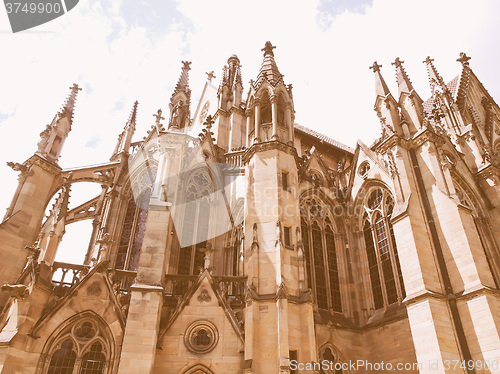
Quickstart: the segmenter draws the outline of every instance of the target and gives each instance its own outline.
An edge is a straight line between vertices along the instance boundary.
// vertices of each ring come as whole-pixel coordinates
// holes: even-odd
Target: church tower
[[[263,61],[256,80],[252,82],[247,100],[247,148],[243,157],[247,189],[245,203],[245,273],[248,277],[248,288],[245,321],[245,358],[251,365],[251,372],[256,374],[273,373],[289,373],[290,357],[304,362],[315,361],[316,357],[313,323],[313,310],[311,297],[300,280],[303,276],[302,261],[303,251],[301,247],[298,196],[297,151],[293,144],[293,100],[274,59],[274,47],[270,42],[266,42]]]
[[[8,162],[9,166],[20,173],[18,186],[10,206],[0,227],[0,239],[3,243],[0,249],[0,255],[3,259],[0,264],[0,284],[10,284],[16,281],[26,262],[27,256],[34,254],[26,246],[32,246],[38,235],[47,203],[65,182],[60,174],[61,170],[58,161],[65,141],[71,129],[77,93],[81,90],[76,83],[70,89],[70,93],[62,108],[41,133],[36,152],[22,164],[12,162]],[[4,305],[6,301],[6,293],[0,293],[0,305]],[[64,209],[64,199],[62,195],[56,204],[61,203],[58,209]]]

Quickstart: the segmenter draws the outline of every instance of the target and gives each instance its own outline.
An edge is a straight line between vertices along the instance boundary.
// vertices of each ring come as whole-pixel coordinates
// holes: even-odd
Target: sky
[[[296,122],[354,147],[358,138],[369,145],[381,134],[380,125],[373,108],[375,100],[373,74],[368,68],[375,60],[383,66],[381,71],[395,97],[397,93],[393,61],[400,56],[418,94],[425,100],[430,94],[425,66],[422,62],[429,54],[443,78],[448,82],[460,72],[461,65],[456,60],[462,51],[471,56],[470,66],[496,101],[500,101],[500,77],[498,73],[500,24],[500,1],[426,0],[412,1],[400,0],[255,0],[251,2],[232,0],[80,0],[79,4],[67,14],[36,28],[13,34],[5,11],[0,7],[0,142],[0,216],[8,206],[17,185],[17,173],[5,165],[7,161],[23,162],[33,154],[41,132],[61,107],[73,83],[78,83],[83,89],[78,96],[72,130],[65,144],[59,164],[64,168],[107,162],[136,99],[139,103],[135,141],[140,140],[155,121],[153,115],[160,107],[168,119],[168,104],[181,70],[181,60],[191,61],[192,115],[206,80],[206,72],[214,70],[219,82],[222,67],[233,53],[241,60],[245,94],[248,90],[248,81],[256,77],[262,61],[262,49],[267,39],[276,46],[275,59],[287,85],[292,83]],[[75,186],[70,207],[85,201]]]

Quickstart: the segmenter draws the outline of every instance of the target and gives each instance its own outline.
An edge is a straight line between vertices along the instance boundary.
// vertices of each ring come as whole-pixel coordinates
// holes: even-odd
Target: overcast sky
[[[181,60],[191,61],[190,84],[193,92],[192,113],[195,109],[208,72],[214,70],[219,82],[221,69],[231,55],[236,54],[241,60],[245,94],[248,90],[248,81],[255,78],[262,61],[261,49],[268,39],[276,46],[275,57],[286,84],[292,84],[297,122],[354,147],[358,138],[369,144],[380,135],[379,122],[373,109],[374,97],[373,73],[367,68],[376,60],[383,65],[382,73],[394,95],[397,91],[392,63],[399,56],[422,99],[428,98],[429,91],[424,60],[429,54],[446,82],[460,73],[459,52],[466,52],[472,59],[469,64],[495,100],[500,100],[500,77],[498,73],[500,22],[500,1],[490,1],[318,0],[296,1],[256,0],[252,1],[220,0],[201,1],[141,0],[80,0],[79,4],[64,16],[28,31],[12,34],[5,10],[0,9],[0,39],[2,54],[0,61],[0,167],[1,188],[0,201],[1,217],[9,204],[17,184],[17,174],[4,164],[8,161],[23,162],[35,152],[39,135],[62,105],[73,83],[77,83],[83,88],[78,97],[72,131],[67,139],[60,161],[62,168],[107,162],[135,101],[139,100],[137,132],[134,139],[139,141],[154,122],[153,114],[160,108],[168,112],[168,103],[181,70]]]

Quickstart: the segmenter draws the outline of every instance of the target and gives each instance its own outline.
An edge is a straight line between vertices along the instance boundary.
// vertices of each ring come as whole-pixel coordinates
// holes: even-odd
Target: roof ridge
[[[307,127],[299,124],[298,123],[294,123],[294,127],[300,131],[311,136],[328,143],[331,145],[348,152],[353,153],[354,153],[354,149],[336,140],[318,132]]]

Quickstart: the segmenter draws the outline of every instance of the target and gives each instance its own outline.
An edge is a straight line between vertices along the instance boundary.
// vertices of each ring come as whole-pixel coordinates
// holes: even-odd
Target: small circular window
[[[368,161],[365,161],[361,163],[358,169],[358,175],[364,179],[366,179],[368,175],[368,171],[370,170],[370,165]]]
[[[214,324],[208,321],[196,321],[189,326],[184,336],[185,345],[191,352],[196,353],[207,353],[214,349],[218,342],[218,332]]]

